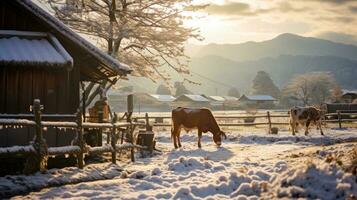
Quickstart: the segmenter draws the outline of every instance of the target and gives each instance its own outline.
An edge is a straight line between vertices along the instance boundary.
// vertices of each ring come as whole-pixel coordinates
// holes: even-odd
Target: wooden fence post
[[[117,137],[118,139],[116,132],[116,127],[115,123],[116,124],[118,120],[118,117],[116,113],[114,111],[114,115],[112,121],[112,125],[113,125],[111,133],[111,138],[112,154],[112,163],[115,164],[116,164],[116,156],[117,154],[116,149]]]
[[[341,111],[338,111],[337,114],[338,114],[338,118],[339,128],[341,129],[342,128],[341,119]]]
[[[131,94],[127,96],[127,122],[132,123],[132,115],[134,108],[134,103],[133,94]],[[134,143],[134,136],[133,138],[134,126],[132,125],[130,125],[127,129],[130,139],[130,141],[133,145]],[[134,148],[131,148],[131,161],[134,162],[135,162]]]
[[[271,127],[272,129],[271,118],[270,113],[271,112],[267,111],[267,115],[268,121],[269,129],[268,133],[271,134]]]
[[[41,110],[43,109],[43,105],[40,104],[40,100],[38,99],[34,99],[33,105],[30,109],[33,111],[36,125],[35,126],[35,137],[33,141],[32,140],[32,145],[35,150],[35,153],[30,155],[26,162],[24,171],[27,175],[27,173],[32,173],[36,171],[41,171],[41,172],[45,171],[47,167],[48,149],[46,142],[43,137],[41,119]]]
[[[78,166],[81,169],[83,169],[84,165],[84,161],[85,143],[83,139],[83,133],[82,118],[82,114],[79,109],[77,112],[77,126],[78,124],[77,131],[77,144],[80,148],[80,152],[77,154]]]
[[[146,131],[152,131],[152,126],[150,125],[148,113],[146,113],[145,116],[146,127]]]

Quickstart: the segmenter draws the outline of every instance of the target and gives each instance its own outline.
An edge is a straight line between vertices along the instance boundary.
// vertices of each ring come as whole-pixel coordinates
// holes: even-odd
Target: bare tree
[[[330,98],[332,94],[331,95],[332,88],[336,86],[337,84],[334,79],[332,75],[328,72],[312,72],[304,74],[295,77],[286,87],[283,92],[283,96],[290,96],[300,101],[305,105],[314,104],[318,104],[322,103],[326,101]]]
[[[334,102],[338,102],[340,101],[343,94],[342,88],[338,85],[335,85],[332,90],[332,95],[331,93]]]
[[[134,70],[134,75],[147,77],[154,81],[160,78],[167,82],[169,77],[164,68],[169,67],[179,73],[189,73],[187,66],[188,62],[188,58],[184,53],[184,44],[189,38],[201,39],[197,29],[185,27],[183,23],[185,19],[191,18],[185,13],[194,11],[203,7],[193,5],[192,0],[40,0],[49,4],[54,12],[54,15],[77,32],[90,36],[96,39],[101,48],[106,50],[108,54],[122,62],[131,66]],[[104,81],[101,87],[106,89],[111,83]],[[93,88],[93,84],[87,86],[86,91]],[[94,92],[99,90],[97,86]],[[93,95],[88,94],[90,99]]]

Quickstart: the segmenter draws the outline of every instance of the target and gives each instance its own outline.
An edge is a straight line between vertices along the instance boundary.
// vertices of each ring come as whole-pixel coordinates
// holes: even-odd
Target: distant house
[[[210,105],[210,100],[200,95],[186,94],[185,94],[176,98],[176,100],[172,103],[176,106],[189,107],[209,107]]]
[[[205,98],[209,100],[210,100],[210,104],[213,108],[222,109],[226,100],[224,97],[220,96],[211,96],[201,95]]]
[[[343,90],[343,95],[341,97],[341,103],[350,103],[354,102],[355,99],[357,99],[357,91],[355,90]]]
[[[265,107],[267,108],[274,105],[274,103],[276,100],[275,98],[269,95],[245,95],[243,94],[239,99],[239,104],[245,106],[243,105],[248,105],[260,107]]]
[[[224,99],[228,102],[235,102],[239,100],[239,98],[232,96],[223,96]]]
[[[133,92],[124,92],[114,91],[112,90],[107,93],[108,101],[109,104],[112,112],[126,112],[127,110],[127,99],[128,95],[133,94]],[[135,109],[135,106],[134,107]]]
[[[130,94],[134,94],[134,111],[139,112],[160,111],[170,111],[173,106],[172,103],[176,98],[171,95],[160,95],[156,94],[140,93],[124,93],[110,92],[108,96],[109,103],[114,111],[117,112],[121,112],[126,111],[127,100],[127,96]]]
[[[114,78],[119,76],[124,77],[131,72],[130,68],[114,59],[94,46],[54,17],[29,0],[1,0],[0,5],[1,14],[0,27],[0,113],[15,114],[30,113],[30,107],[35,99],[39,99],[44,106],[43,113],[48,114],[74,114],[80,106],[80,84],[86,82],[92,82],[96,83],[106,80],[110,81]],[[33,138],[34,128],[24,128],[14,129],[2,128],[0,132],[0,146],[25,145]],[[68,131],[48,128],[44,136],[49,146],[58,146],[69,145],[74,136],[74,131],[68,130],[69,134],[59,134]],[[59,117],[51,120],[62,120]],[[76,120],[66,118],[66,120]]]
[[[148,94],[152,97],[158,102],[163,103],[169,103],[173,102],[176,98],[175,97],[171,95],[167,95],[153,94]]]

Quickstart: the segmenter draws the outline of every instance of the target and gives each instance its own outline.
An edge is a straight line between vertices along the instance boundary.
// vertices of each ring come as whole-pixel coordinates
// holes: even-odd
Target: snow
[[[223,96],[223,98],[227,101],[238,101],[238,98],[237,97],[229,96]]]
[[[70,152],[80,152],[81,150],[79,146],[64,146],[62,147],[49,147],[48,149],[48,153],[51,155],[55,155],[64,154]]]
[[[276,99],[269,95],[243,95],[241,98],[244,96],[249,100],[259,101],[260,100],[271,101],[275,101]]]
[[[34,121],[25,119],[0,119],[0,124],[7,125],[35,125],[36,123]]]
[[[173,102],[176,98],[174,96],[170,95],[163,95],[155,94],[151,94],[149,95],[157,100],[157,101],[162,102]]]
[[[215,101],[222,102],[226,101],[226,99],[224,97],[220,96],[210,96],[208,97]]]
[[[163,131],[156,134],[157,146],[162,152],[146,158],[137,158],[135,163],[128,163],[118,162],[121,167],[126,170],[119,173],[111,173],[108,180],[88,181],[85,175],[81,176],[86,182],[42,189],[36,192],[29,193],[25,196],[17,196],[13,199],[39,199],[56,198],[89,199],[93,198],[106,199],[244,199],[255,199],[298,198],[343,199],[356,194],[357,188],[356,177],[334,162],[326,161],[332,155],[339,155],[348,156],[350,150],[357,146],[357,129],[334,130],[328,129],[325,137],[320,135],[317,130],[312,130],[310,136],[291,136],[291,132],[283,131],[277,135],[267,135],[261,131],[245,133],[230,133],[220,149],[212,141],[212,135],[204,134],[202,138],[202,149],[197,148],[197,133],[181,133],[183,147],[179,149],[174,149],[170,137],[169,131]],[[98,173],[107,170],[108,165],[96,165]],[[49,178],[36,173],[34,176],[42,180]],[[84,170],[88,170],[93,165],[87,165]],[[0,178],[2,184],[5,178]],[[34,181],[31,185],[35,184],[39,181]],[[45,185],[38,188],[49,187]],[[348,163],[344,159],[342,163]]]
[[[300,166],[279,176],[275,182],[274,181],[273,189],[277,193],[277,197],[281,198],[284,197],[295,198],[330,199],[345,199],[352,194],[357,197],[357,188],[356,177],[349,173],[345,173],[335,165],[331,165],[324,163],[317,165],[312,163],[308,164],[301,169]]]
[[[5,147],[1,147],[0,150],[0,154],[12,153],[27,152],[25,153],[35,152],[35,150],[32,145],[29,145],[25,146],[19,146]]]
[[[193,101],[198,102],[208,102],[210,101],[206,98],[200,95],[187,94],[183,94],[183,95],[177,98],[176,101],[180,101],[181,99],[185,97]]]
[[[69,127],[76,128],[78,126],[76,122],[69,122],[53,121],[43,121],[41,122],[42,126],[47,126],[62,127],[62,128],[65,127]]]
[[[66,66],[72,63],[73,65],[72,57],[65,57],[56,49],[63,49],[63,46],[58,47],[51,44],[47,37],[37,38],[27,39],[29,38],[22,38],[17,36],[2,38],[0,32],[0,62],[8,64],[14,63],[26,65],[33,65]]]
[[[54,17],[44,10],[38,6],[30,0],[16,0],[16,2],[33,14],[41,20],[45,22],[57,31],[74,43],[86,51],[98,60],[108,66],[116,70],[119,74],[126,75],[132,71],[128,65],[119,62],[115,59],[103,52],[92,44],[73,31],[62,22]]]
[[[107,163],[105,164],[93,164],[81,170],[76,167],[69,167],[62,169],[51,169],[43,173],[39,172],[29,176],[23,175],[16,175],[10,176],[0,177],[0,198],[2,197],[11,196],[15,194],[20,194],[25,193],[31,191],[38,190],[43,188],[57,186],[67,184],[72,184],[82,182],[98,180],[103,179],[110,179],[120,175],[122,170],[119,166]]]

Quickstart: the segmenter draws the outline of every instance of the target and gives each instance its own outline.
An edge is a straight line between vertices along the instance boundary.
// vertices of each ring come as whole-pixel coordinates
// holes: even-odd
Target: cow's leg
[[[324,135],[323,130],[322,132],[321,120],[318,120],[317,123],[318,128],[319,127],[321,135]]]
[[[180,139],[180,135],[181,131],[179,131],[177,135],[175,136],[177,136],[177,140],[179,148],[181,148],[182,147]]]
[[[295,135],[295,131],[296,123],[292,120],[290,120],[290,124],[292,132],[292,135]]]
[[[308,133],[308,128],[310,124],[311,120],[309,118],[306,122],[305,127],[305,134],[307,137]]]
[[[198,147],[201,148],[201,143],[202,131],[200,130],[198,130]]]
[[[178,147],[177,142],[177,134],[178,136],[181,130],[180,128],[177,128],[177,126],[174,126],[173,130],[172,128],[172,134],[171,132],[172,135],[171,136],[173,140],[174,144],[174,146],[177,150]]]

